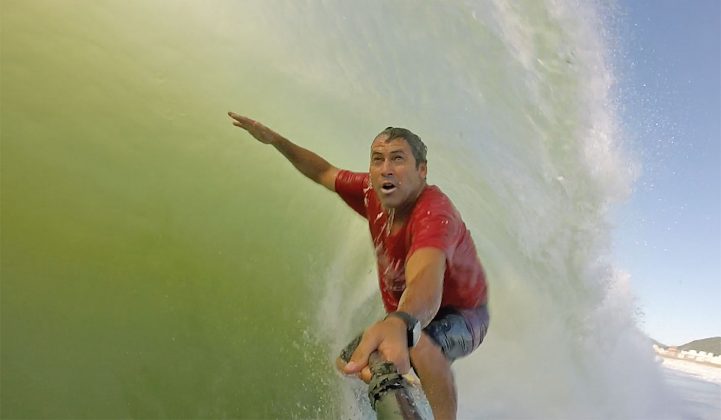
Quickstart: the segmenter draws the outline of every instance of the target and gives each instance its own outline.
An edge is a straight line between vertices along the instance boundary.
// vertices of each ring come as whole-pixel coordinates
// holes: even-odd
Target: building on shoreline
[[[664,348],[654,344],[653,347],[656,353],[661,356],[691,361],[700,363],[709,364],[721,367],[721,355],[715,355],[709,352],[692,350],[684,350],[680,351],[675,347]]]

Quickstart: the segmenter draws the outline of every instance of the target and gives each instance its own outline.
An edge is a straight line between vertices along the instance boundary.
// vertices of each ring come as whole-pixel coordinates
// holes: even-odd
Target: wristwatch
[[[414,317],[408,313],[401,311],[396,311],[388,314],[386,318],[393,316],[401,319],[405,322],[406,326],[407,338],[407,344],[408,348],[411,348],[417,344],[420,338],[421,332],[421,325],[419,321]]]

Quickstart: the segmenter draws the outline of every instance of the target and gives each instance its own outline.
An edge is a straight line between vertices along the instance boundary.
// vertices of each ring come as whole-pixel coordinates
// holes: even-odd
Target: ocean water
[[[455,363],[462,418],[681,418],[683,401],[675,396],[636,325],[627,276],[610,261],[610,210],[631,191],[637,167],[626,155],[615,93],[613,7],[569,0],[418,2],[115,0],[4,0],[1,6],[2,264],[2,417],[15,418],[368,418],[360,386],[335,374],[331,361],[351,337],[382,313],[366,225],[337,198],[303,178],[271,148],[260,145],[230,125],[224,112],[231,110],[257,118],[342,168],[365,170],[371,138],[388,125],[411,127],[429,147],[429,179],[453,199],[472,233],[489,278],[492,322],[485,344],[470,357]]]
[[[665,381],[674,392],[681,400],[679,406],[682,411],[682,418],[689,419],[707,420],[717,419],[721,414],[721,367],[709,366],[681,360],[663,358],[662,362]]]

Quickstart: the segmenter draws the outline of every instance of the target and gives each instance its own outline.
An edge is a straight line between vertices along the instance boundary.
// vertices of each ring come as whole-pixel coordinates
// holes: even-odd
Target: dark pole
[[[376,412],[379,419],[423,420],[423,418],[410,391],[411,386],[405,378],[399,374],[393,363],[383,359],[377,351],[370,354],[369,365],[372,375],[371,379],[368,385],[368,396],[373,408]],[[345,362],[349,361],[352,354],[360,341],[362,336],[358,336],[343,349],[340,356]]]

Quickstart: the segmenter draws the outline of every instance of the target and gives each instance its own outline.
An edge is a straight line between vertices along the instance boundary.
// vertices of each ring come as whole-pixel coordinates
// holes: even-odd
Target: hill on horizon
[[[703,351],[717,355],[721,355],[721,337],[713,337],[699,340],[695,340],[678,347],[679,350],[690,350]]]

